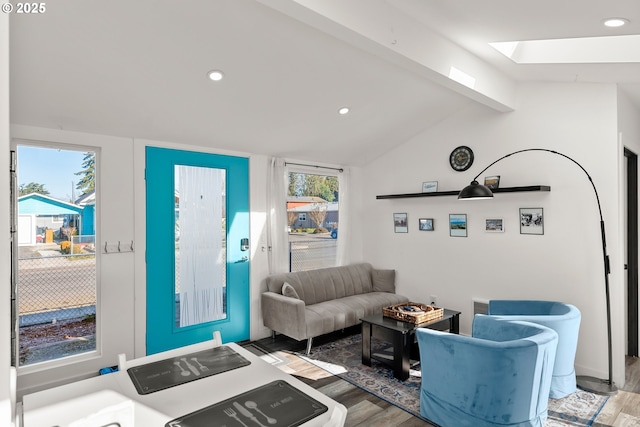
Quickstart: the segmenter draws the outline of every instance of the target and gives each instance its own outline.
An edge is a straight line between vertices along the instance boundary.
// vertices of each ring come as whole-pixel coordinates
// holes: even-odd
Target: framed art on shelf
[[[449,214],[450,236],[452,237],[467,237],[467,214]]]
[[[544,235],[544,227],[543,208],[519,208],[520,216],[520,234],[525,234]]]
[[[500,176],[489,176],[484,178],[484,185],[487,187],[491,189],[495,189],[499,188]]]
[[[438,185],[438,181],[430,181],[426,182],[423,182],[422,187],[422,192],[424,193],[437,192]]]
[[[419,221],[419,230],[422,231],[433,231],[434,229],[434,222],[433,218],[420,218]]]
[[[489,218],[485,219],[485,231],[487,232],[498,233],[504,232],[504,220],[501,218]]]
[[[394,229],[395,233],[408,233],[408,224],[407,213],[394,213]]]

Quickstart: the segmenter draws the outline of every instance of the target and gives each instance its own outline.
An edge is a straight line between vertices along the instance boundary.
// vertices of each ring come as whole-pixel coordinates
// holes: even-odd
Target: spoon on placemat
[[[244,407],[237,402],[235,400],[232,404],[242,415],[250,419],[256,423],[261,427],[266,427],[249,411]]]
[[[190,374],[190,372],[189,371],[184,369],[181,365],[179,361],[174,361],[173,363],[180,368],[182,377],[183,376],[189,376]]]
[[[199,376],[200,374],[200,373],[196,367],[189,363],[186,357],[183,357],[179,360],[182,360],[190,371]]]
[[[254,409],[255,410],[266,418],[267,422],[272,425],[277,423],[277,420],[268,416],[259,409],[257,403],[256,403],[252,401],[245,401],[245,406],[250,409]]]
[[[202,372],[205,372],[209,370],[208,368],[201,363],[200,363],[196,357],[193,357],[192,359],[198,366]]]

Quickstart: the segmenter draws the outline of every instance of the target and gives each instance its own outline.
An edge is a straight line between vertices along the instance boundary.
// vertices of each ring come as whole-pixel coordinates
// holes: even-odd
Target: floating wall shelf
[[[454,191],[443,191],[437,192],[415,193],[397,194],[383,195],[377,195],[375,199],[387,199],[408,198],[425,197],[448,196],[456,196],[460,193],[459,189]],[[508,187],[493,189],[492,193],[500,193],[523,192],[544,191],[548,192],[551,190],[550,186],[542,185],[535,185],[531,186]]]

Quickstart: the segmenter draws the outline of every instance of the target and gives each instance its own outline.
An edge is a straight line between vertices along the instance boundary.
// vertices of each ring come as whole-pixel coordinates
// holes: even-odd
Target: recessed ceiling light
[[[208,75],[209,79],[216,82],[221,80],[224,78],[224,74],[222,71],[218,70],[211,70],[213,71],[209,71],[207,75]]]
[[[623,18],[608,18],[603,21],[604,25],[612,28],[621,27],[625,25],[630,22],[627,19]]]
[[[350,109],[347,107],[343,107],[339,109],[338,112],[341,115],[345,115],[349,113]]]

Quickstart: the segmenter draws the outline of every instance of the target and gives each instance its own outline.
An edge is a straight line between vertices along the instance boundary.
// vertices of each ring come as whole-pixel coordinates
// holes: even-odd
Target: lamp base
[[[617,394],[618,389],[615,384],[611,381],[589,376],[577,376],[576,379],[577,385],[580,389],[601,395],[605,395],[609,396]]]

